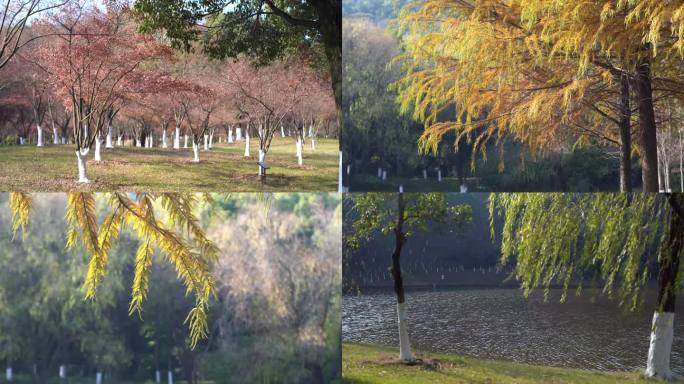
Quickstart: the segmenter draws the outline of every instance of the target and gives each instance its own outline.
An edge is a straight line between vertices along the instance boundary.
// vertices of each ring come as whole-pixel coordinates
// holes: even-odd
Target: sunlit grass
[[[415,384],[427,383],[434,384],[479,384],[491,383],[504,384],[576,384],[649,383],[653,381],[642,378],[638,372],[604,372],[536,366],[509,362],[476,359],[450,354],[416,352],[416,356],[423,360],[423,364],[409,365],[398,362],[398,348],[352,343],[343,343],[343,383],[369,384],[373,383],[394,384],[410,383]]]
[[[47,191],[91,190],[106,191],[264,191],[337,191],[338,143],[337,139],[319,139],[313,151],[307,141],[304,151],[304,166],[297,166],[294,138],[277,138],[273,141],[265,162],[270,166],[266,180],[262,182],[257,175],[258,142],[252,139],[251,158],[244,158],[244,143],[230,144],[217,144],[209,151],[200,151],[200,163],[192,162],[193,154],[191,148],[179,150],[156,148],[117,147],[113,149],[103,149],[101,163],[92,161],[94,149],[89,155],[88,170],[89,184],[77,184],[77,165],[74,145],[52,145],[41,148],[32,145],[0,147],[0,190]]]

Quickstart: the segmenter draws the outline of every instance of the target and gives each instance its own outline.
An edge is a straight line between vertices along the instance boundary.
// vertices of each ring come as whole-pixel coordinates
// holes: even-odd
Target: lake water
[[[438,352],[448,352],[480,358],[499,359],[532,364],[591,369],[632,371],[645,368],[649,341],[653,304],[648,302],[639,313],[627,313],[613,302],[601,297],[594,299],[585,291],[582,297],[571,296],[565,304],[558,303],[558,292],[553,292],[551,302],[545,303],[541,294],[536,293],[526,300],[518,289],[451,289],[447,290],[411,290],[407,292],[410,340],[414,349]],[[367,291],[360,295],[344,295],[342,311],[342,336],[344,341],[360,342],[398,346],[396,311],[396,297],[390,289]],[[676,373],[684,376],[684,315],[675,315],[675,337],[672,355],[672,369]],[[684,299],[677,302],[678,310],[684,310]],[[653,291],[648,297],[656,297]]]

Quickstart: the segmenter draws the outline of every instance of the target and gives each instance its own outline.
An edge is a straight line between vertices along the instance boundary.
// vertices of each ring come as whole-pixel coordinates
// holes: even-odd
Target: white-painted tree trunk
[[[403,193],[404,192],[403,185],[399,185],[399,193]]]
[[[184,148],[188,148],[188,135],[186,135],[188,134],[184,135]]]
[[[38,135],[37,142],[37,147],[42,147],[44,146],[43,133],[43,128],[39,126],[37,126],[37,137]]]
[[[6,380],[7,382],[11,382],[13,378],[13,372],[12,367],[7,367],[6,370]]]
[[[236,141],[240,141],[242,138],[242,131],[240,127],[237,127],[236,130]]]
[[[265,153],[260,147],[258,155],[259,157],[259,162],[263,163],[265,160]],[[259,165],[258,174],[259,176],[263,176],[262,169],[261,165],[260,167]]]
[[[60,141],[59,138],[59,136],[57,128],[53,128],[53,144],[58,145]]]
[[[314,150],[315,150],[315,140],[312,136],[311,141],[311,149]]]
[[[137,138],[135,139],[136,143],[136,147],[142,147],[141,142],[139,138]]]
[[[113,141],[112,137],[113,133],[113,130],[111,126],[109,126],[108,129],[108,134],[107,132],[105,147],[109,149],[113,148]]]
[[[466,193],[468,192],[468,188],[467,185],[463,184],[461,184],[460,187],[460,193]]]
[[[19,137],[19,139],[20,145],[24,145],[25,141],[25,138],[21,137]]]
[[[233,129],[231,128],[229,128],[228,137],[228,143],[232,143],[234,142],[233,137]]]
[[[377,177],[380,178],[382,177],[382,168],[379,167],[377,173]]]
[[[205,151],[209,149],[208,146],[208,135],[205,134],[203,138],[204,138],[204,149]]]
[[[162,135],[162,148],[168,148],[167,143],[167,134],[165,129],[164,128]]]
[[[173,372],[169,370],[168,373],[168,384],[173,384]],[[199,148],[199,145],[198,146]]]
[[[651,332],[646,373],[646,377],[651,377],[669,380],[673,377],[670,368],[670,358],[674,334],[673,328],[674,322],[674,312],[658,312],[654,312]]]
[[[153,136],[154,135],[150,135],[149,138],[149,148],[153,148],[154,147]]]
[[[199,162],[199,155],[200,145],[195,143],[193,140],[193,151],[194,157],[193,161],[195,162]]]
[[[101,161],[101,140],[99,136],[100,135],[98,135],[95,140],[95,146],[94,161],[99,162]]]
[[[440,182],[442,181],[442,177],[441,170],[438,170],[438,181]]]
[[[209,136],[209,149],[212,149],[213,147],[213,140],[214,136],[212,132]]]
[[[67,143],[67,139],[66,137],[62,137],[61,140],[63,145],[66,145]]]
[[[284,128],[281,124],[281,137],[284,138],[285,136]]]
[[[66,378],[66,366],[62,365],[60,365],[59,368],[59,377],[62,379]]]
[[[117,138],[116,146],[120,146],[119,147],[123,145],[123,138],[120,134]]]
[[[244,157],[250,157],[250,138],[249,133],[247,133],[245,139],[245,148]]]
[[[159,370],[156,370],[155,375],[155,382],[158,384],[161,382],[161,374]]]
[[[348,164],[346,168],[346,174],[349,175],[350,175],[351,168],[351,164]]]
[[[176,126],[175,130],[174,143],[173,148],[176,149],[180,149],[180,128]]]
[[[406,307],[406,302],[402,303],[397,303],[398,319],[399,336],[400,350],[400,359],[406,361],[412,361],[413,359],[408,334],[408,319]]]
[[[97,372],[96,375],[96,384],[102,384],[102,374],[101,372]]]
[[[388,171],[384,170],[382,172],[382,180],[385,181],[387,180],[387,172]]]
[[[86,166],[87,156],[89,149],[82,150],[78,151],[77,149],[76,153],[78,164],[78,177],[79,175],[78,183],[88,183],[90,182],[87,177],[86,170]]]
[[[297,146],[297,153],[298,165],[301,166],[303,165],[303,141],[300,139],[298,139]]]

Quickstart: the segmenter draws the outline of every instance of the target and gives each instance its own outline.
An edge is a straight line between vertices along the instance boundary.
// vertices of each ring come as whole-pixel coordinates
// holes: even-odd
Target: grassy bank
[[[416,384],[433,383],[514,384],[561,384],[580,383],[584,384],[635,383],[652,383],[653,381],[641,378],[639,372],[600,372],[537,366],[498,361],[482,360],[450,354],[430,353],[416,353],[417,357],[423,360],[422,364],[408,365],[397,362],[398,348],[362,344],[344,343],[343,348],[343,382],[360,384],[381,383],[393,384],[408,383]],[[680,380],[675,383],[684,383]]]
[[[31,145],[0,146],[0,190],[40,191],[44,192],[77,190],[124,191],[336,191],[339,153],[337,139],[318,139],[315,150],[311,149],[308,140],[304,152],[304,165],[299,167],[295,155],[295,145],[292,138],[275,138],[265,161],[271,168],[265,181],[260,181],[257,175],[258,140],[251,140],[251,158],[244,158],[244,143],[228,144],[217,144],[209,151],[200,151],[200,163],[193,163],[192,149],[175,149],[122,147],[102,150],[102,161],[98,163],[92,161],[94,150],[88,156],[87,171],[91,184],[77,184],[77,165],[74,145],[51,145],[41,148]]]

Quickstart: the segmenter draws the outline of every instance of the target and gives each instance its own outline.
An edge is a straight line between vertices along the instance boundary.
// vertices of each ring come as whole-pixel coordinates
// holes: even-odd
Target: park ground
[[[0,146],[0,190],[10,190],[50,192],[79,190],[86,191],[174,191],[185,192],[222,191],[231,192],[254,191],[337,191],[339,148],[338,139],[317,139],[315,151],[311,149],[308,139],[304,151],[303,167],[298,166],[295,154],[295,144],[293,138],[274,138],[266,159],[269,169],[265,181],[261,181],[257,175],[258,140],[251,140],[251,158],[244,158],[244,142],[215,144],[210,151],[200,151],[200,163],[193,163],[192,149],[117,147],[113,149],[102,149],[102,161],[98,163],[93,161],[94,148],[88,154],[87,175],[91,182],[87,184],[77,184],[78,171],[74,145],[50,145],[40,148],[33,145],[22,145]]]
[[[575,384],[652,383],[656,381],[644,379],[638,372],[605,372],[537,366],[500,361],[484,360],[449,354],[417,352],[416,357],[422,360],[422,364],[409,365],[398,362],[398,348],[354,343],[343,343],[343,383],[356,384],[368,384],[375,383],[398,384],[408,383],[415,384],[427,383],[438,384],[493,384]],[[670,383],[684,383],[681,379]]]

